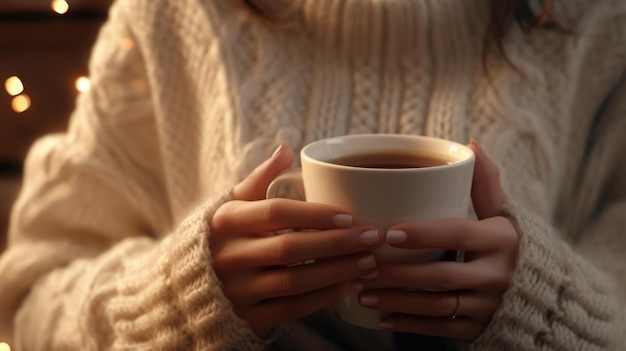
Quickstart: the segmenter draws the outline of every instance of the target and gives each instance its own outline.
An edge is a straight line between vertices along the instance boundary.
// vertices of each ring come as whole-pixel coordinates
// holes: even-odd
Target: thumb
[[[260,200],[265,198],[266,190],[271,181],[282,171],[290,167],[294,160],[294,151],[287,143],[283,142],[270,157],[257,167],[241,182],[234,187],[232,191],[232,195],[233,199],[247,201]]]
[[[474,151],[476,157],[471,192],[474,208],[479,219],[484,219],[501,215],[501,206],[507,197],[501,186],[500,179],[500,172],[498,168],[487,156],[479,145],[473,138],[468,146]]]

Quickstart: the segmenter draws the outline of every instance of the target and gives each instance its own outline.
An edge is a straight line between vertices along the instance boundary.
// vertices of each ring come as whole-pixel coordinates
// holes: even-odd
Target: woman
[[[626,163],[623,158],[626,104],[626,3],[617,0],[505,1],[328,0],[234,1],[120,0],[115,4],[95,46],[91,63],[92,89],[80,97],[67,133],[42,139],[33,147],[25,166],[24,187],[12,214],[9,249],[0,260],[2,333],[11,334],[18,349],[170,349],[235,350],[292,349],[333,350],[419,348],[430,342],[418,335],[444,337],[436,342],[478,350],[602,350],[623,348],[625,265]],[[477,162],[472,192],[476,219],[405,223],[387,234],[352,226],[350,214],[343,209],[289,200],[263,200],[263,192],[272,177],[293,164],[296,150],[308,142],[328,136],[371,132],[421,134],[468,142],[473,136]],[[433,262],[404,266],[374,261],[370,252],[385,241],[404,248],[434,247],[466,251],[465,262]],[[329,305],[357,290],[363,306],[392,313],[381,324],[382,331],[359,329],[337,319]],[[414,292],[363,289],[363,280],[382,287],[399,285],[416,288]],[[299,228],[316,229],[315,236],[284,230]],[[291,266],[305,259],[318,259],[314,265]]]

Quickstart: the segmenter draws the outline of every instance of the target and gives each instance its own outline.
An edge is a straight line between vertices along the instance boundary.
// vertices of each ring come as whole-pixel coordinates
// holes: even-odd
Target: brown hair
[[[504,36],[511,26],[516,22],[524,31],[530,31],[538,28],[555,29],[559,28],[558,24],[550,19],[550,13],[552,8],[553,0],[544,0],[539,13],[534,13],[530,5],[530,0],[490,0],[490,21],[485,36],[485,40],[483,48],[483,64],[486,72],[486,59],[488,51],[494,46],[499,54],[514,68],[516,67],[510,60],[505,51],[503,45]]]

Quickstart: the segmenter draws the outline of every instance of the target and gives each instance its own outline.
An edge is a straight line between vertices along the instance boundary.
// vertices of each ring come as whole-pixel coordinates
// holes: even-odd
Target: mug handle
[[[281,186],[286,185],[292,186],[298,193],[303,201],[305,198],[304,186],[302,176],[302,170],[298,167],[294,167],[286,170],[282,172],[275,178],[272,181],[269,185],[266,192],[266,198],[268,199],[275,198],[279,197],[278,192]],[[288,265],[288,267],[293,267],[316,262],[313,260],[307,260],[309,261],[299,262]]]
[[[275,198],[279,197],[278,192],[281,186],[286,185],[292,186],[303,200],[305,199],[304,183],[302,177],[302,169],[299,167],[293,167],[295,168],[290,168],[282,172],[275,178],[272,181],[269,185],[266,192],[266,198],[268,199]]]

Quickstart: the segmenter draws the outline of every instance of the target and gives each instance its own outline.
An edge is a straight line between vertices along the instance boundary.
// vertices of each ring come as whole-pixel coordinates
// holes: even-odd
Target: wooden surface
[[[92,46],[100,27],[105,20],[111,0],[71,0],[69,13],[62,15],[56,14],[51,7],[51,0],[0,0],[0,82],[3,88],[5,80],[12,76],[18,76],[25,85],[24,93],[31,99],[31,107],[23,113],[15,113],[11,107],[12,97],[3,89],[0,93],[0,163],[20,163],[34,140],[43,134],[63,130],[73,109],[76,96],[75,81],[78,77],[87,75],[87,63]]]
[[[88,74],[86,66],[92,44],[101,23],[90,20],[77,20],[65,21],[55,20],[0,22],[0,46],[7,55],[0,57],[0,79],[4,89],[4,81],[10,76],[18,76],[24,84],[24,93],[31,98],[31,108],[21,113],[14,112],[11,107],[12,97],[4,90],[0,95],[0,161],[21,162],[28,148],[35,139],[43,134],[64,129],[68,118],[73,109],[76,96],[75,80],[79,77]]]

